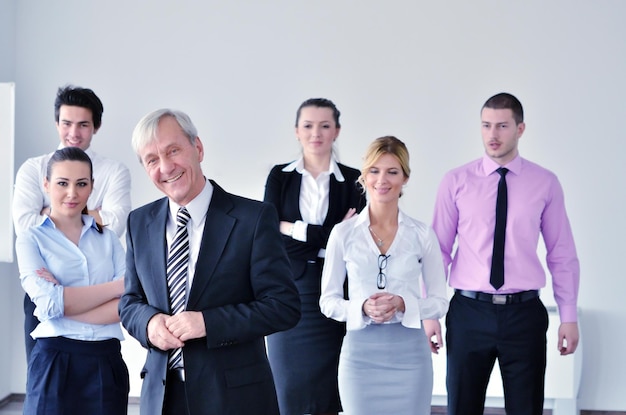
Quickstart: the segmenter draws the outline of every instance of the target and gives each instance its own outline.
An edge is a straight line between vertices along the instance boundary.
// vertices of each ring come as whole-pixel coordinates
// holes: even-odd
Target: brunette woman
[[[274,374],[281,415],[324,414],[337,414],[341,409],[337,384],[337,368],[340,349],[346,325],[324,317],[319,308],[320,282],[327,240],[334,225],[353,216],[365,206],[365,199],[357,182],[359,171],[338,162],[333,147],[340,133],[340,112],[329,99],[315,98],[304,101],[296,112],[295,135],[302,148],[302,156],[291,163],[276,165],[271,171],[267,180],[264,200],[275,205],[279,214],[280,228],[292,266],[293,275],[300,294],[302,316],[298,325],[293,329],[268,336],[267,341],[269,358]]]
[[[77,147],[67,147],[54,152],[48,164],[44,187],[50,198],[51,210],[38,225],[31,227],[17,238],[16,249],[22,286],[35,304],[35,314],[40,322],[31,334],[37,341],[28,363],[27,385],[24,406],[24,415],[86,414],[107,415],[126,414],[129,388],[128,371],[120,353],[120,342],[123,338],[117,309],[119,298],[123,292],[125,267],[124,252],[116,234],[97,223],[94,218],[86,214],[87,200],[94,186],[91,160],[84,151]]]

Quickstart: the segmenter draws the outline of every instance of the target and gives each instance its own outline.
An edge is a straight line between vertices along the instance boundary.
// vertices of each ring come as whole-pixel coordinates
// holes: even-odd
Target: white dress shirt
[[[87,205],[89,210],[98,210],[104,225],[115,232],[118,237],[122,236],[126,227],[126,220],[131,208],[130,190],[131,186],[130,174],[126,166],[115,160],[98,155],[90,149],[87,149],[87,153],[91,159],[93,167],[94,186]],[[41,213],[42,209],[50,206],[50,201],[43,184],[46,173],[48,162],[53,153],[27,159],[20,167],[16,175],[12,207],[12,215],[16,234],[18,235],[30,227],[40,223],[44,217]]]
[[[433,230],[425,224],[406,215],[400,210],[398,216],[398,229],[395,237],[387,252],[388,258],[384,272],[386,276],[386,286],[384,290],[377,289],[377,277],[379,272],[378,259],[380,252],[368,229],[370,224],[369,211],[367,206],[359,215],[335,225],[330,235],[326,250],[326,258],[323,270],[321,285],[320,307],[323,314],[338,321],[346,321],[347,330],[358,330],[374,322],[362,312],[362,304],[374,293],[385,291],[402,297],[405,304],[405,313],[397,313],[389,323],[399,323],[409,328],[421,328],[421,319],[440,319],[447,311],[448,305],[445,274],[438,240]],[[343,287],[347,272],[349,299],[345,301]]]
[[[208,209],[212,197],[213,187],[207,179],[203,190],[190,202],[185,206],[191,218],[187,224],[189,239],[190,250],[189,255],[185,305],[187,302],[192,284],[201,243]],[[168,251],[174,239],[176,231],[176,219],[180,206],[170,200],[169,203],[169,214],[166,226],[166,236]]]
[[[337,181],[342,182],[345,180],[334,157],[330,160],[329,170],[319,174],[317,178],[313,177],[310,172],[304,168],[304,162],[302,156],[282,169],[285,172],[296,171],[302,175],[301,187],[299,197],[299,208],[302,219],[295,222],[291,237],[302,242],[307,242],[307,228],[308,224],[317,225],[322,225],[325,221],[329,206],[330,178],[331,174],[334,174]],[[321,249],[318,256],[325,257],[324,249]]]

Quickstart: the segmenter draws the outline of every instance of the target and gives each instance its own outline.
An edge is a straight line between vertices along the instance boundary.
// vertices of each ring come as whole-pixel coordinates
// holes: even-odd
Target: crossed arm
[[[124,286],[124,278],[109,282],[95,285],[83,286],[73,286],[63,287],[64,317],[90,324],[112,324],[120,321],[119,315],[117,309],[119,301],[119,297],[123,294]],[[43,268],[37,271],[37,275],[41,278],[56,285],[60,284],[47,269]]]

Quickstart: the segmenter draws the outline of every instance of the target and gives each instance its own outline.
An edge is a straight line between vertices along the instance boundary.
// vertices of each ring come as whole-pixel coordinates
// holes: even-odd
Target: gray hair
[[[188,115],[181,111],[164,108],[149,113],[140,120],[134,129],[132,135],[132,148],[138,156],[141,150],[156,139],[159,122],[165,117],[173,117],[177,122],[193,146],[198,135],[196,128]]]

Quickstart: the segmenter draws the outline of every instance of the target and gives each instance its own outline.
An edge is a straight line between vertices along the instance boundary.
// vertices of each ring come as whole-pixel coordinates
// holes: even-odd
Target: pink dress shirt
[[[546,274],[537,254],[539,235],[543,236],[547,251],[546,262],[551,274],[554,295],[562,322],[577,322],[577,303],[580,269],[572,233],[565,207],[563,191],[555,174],[536,164],[518,156],[504,167],[510,170],[506,177],[508,190],[508,207],[504,262],[505,278],[504,285],[496,293],[503,294],[544,288],[546,281]],[[486,156],[452,170],[445,175],[438,190],[433,221],[433,227],[439,239],[445,267],[449,272],[449,284],[452,288],[492,293],[496,292],[489,282],[495,223],[495,208],[499,175],[495,170],[501,166]],[[453,256],[455,241],[457,245]]]

